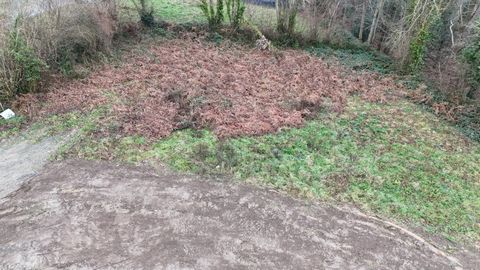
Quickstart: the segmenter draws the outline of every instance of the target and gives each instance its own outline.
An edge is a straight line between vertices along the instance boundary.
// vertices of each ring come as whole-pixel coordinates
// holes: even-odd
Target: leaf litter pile
[[[153,45],[145,53],[130,52],[119,66],[108,65],[84,79],[56,82],[44,96],[24,96],[22,104],[44,104],[36,108],[28,108],[24,105],[22,109],[38,115],[48,112],[61,113],[75,110],[88,111],[102,105],[112,104],[113,116],[119,124],[121,131],[126,134],[138,134],[153,138],[165,137],[180,128],[209,128],[221,137],[244,135],[258,135],[277,131],[283,127],[298,127],[322,108],[341,111],[349,95],[356,94],[370,101],[384,102],[404,91],[392,78],[373,73],[356,73],[338,64],[327,63],[305,52],[294,50],[288,50],[277,53],[266,52],[238,46],[215,46],[214,44],[191,39],[176,39]]]

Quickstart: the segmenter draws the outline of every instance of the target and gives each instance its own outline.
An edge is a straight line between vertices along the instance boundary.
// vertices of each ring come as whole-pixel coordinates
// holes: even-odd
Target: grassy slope
[[[301,129],[289,129],[276,134],[258,137],[236,138],[220,142],[211,132],[182,131],[155,144],[150,154],[165,161],[178,170],[214,173],[231,173],[242,179],[253,179],[267,185],[316,198],[339,199],[352,202],[372,211],[425,225],[431,230],[458,239],[480,240],[478,227],[480,208],[480,145],[470,142],[446,123],[409,102],[400,102],[388,105],[372,104],[353,98],[347,110],[339,116],[332,114],[324,114]]]

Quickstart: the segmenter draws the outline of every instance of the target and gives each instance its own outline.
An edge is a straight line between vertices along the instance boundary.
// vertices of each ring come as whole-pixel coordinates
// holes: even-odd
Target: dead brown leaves
[[[471,115],[476,114],[476,110],[477,106],[474,104],[463,104],[463,105],[459,102],[455,102],[439,101],[435,100],[433,94],[427,90],[427,86],[422,83],[416,90],[408,92],[405,97],[407,97],[416,103],[426,105],[430,107],[435,115],[443,116],[447,120],[451,122],[457,122],[458,120],[466,115]]]
[[[47,111],[62,112],[73,110],[88,111],[103,104],[112,103],[115,116],[120,123],[123,131],[128,134],[139,134],[155,138],[167,136],[174,130],[184,128],[211,128],[218,136],[256,135],[273,132],[284,126],[300,126],[310,116],[320,109],[327,100],[334,110],[341,111],[349,95],[358,94],[367,100],[385,102],[392,96],[389,92],[403,92],[402,88],[391,78],[370,73],[358,74],[337,65],[328,64],[304,52],[291,50],[283,52],[281,58],[274,57],[271,53],[236,47],[216,47],[211,44],[187,39],[169,41],[153,46],[145,53],[135,53],[125,56],[125,62],[119,66],[107,66],[85,79],[55,83],[52,88],[43,98],[47,103],[37,111],[41,114]],[[115,96],[113,103],[108,95]]]

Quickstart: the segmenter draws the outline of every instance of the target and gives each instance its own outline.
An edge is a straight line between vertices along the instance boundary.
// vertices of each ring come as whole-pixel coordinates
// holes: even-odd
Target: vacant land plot
[[[277,50],[265,52],[236,44],[217,33],[201,33],[201,27],[192,26],[200,14],[191,2],[157,0],[156,5],[162,19],[172,22],[193,23],[177,28],[192,30],[188,32],[174,32],[164,28],[154,28],[145,35],[138,33],[136,37],[148,39],[123,51],[120,61],[113,60],[80,79],[57,79],[45,93],[18,98],[15,109],[19,114],[38,120],[32,128],[45,128],[47,135],[73,129],[79,130],[71,143],[62,147],[58,157],[118,160],[133,162],[161,160],[180,170],[211,174],[227,174],[235,178],[270,186],[301,196],[317,199],[351,202],[369,211],[422,227],[451,239],[477,243],[480,239],[480,145],[464,136],[446,122],[401,97],[409,91],[397,82],[398,77],[387,74],[386,62],[364,61],[372,55],[368,50],[355,54],[348,50],[336,50],[322,46],[311,48],[309,53],[299,50]],[[24,123],[20,116],[12,121],[0,121],[0,138],[17,133]],[[347,66],[339,65],[330,55],[345,61]],[[170,38],[154,36],[160,33]]]
[[[39,115],[54,113],[62,115],[44,123],[48,126],[80,129],[80,137],[64,150],[63,156],[138,161],[158,158],[177,169],[202,173],[229,174],[248,181],[253,181],[312,198],[333,199],[353,202],[365,209],[421,225],[455,239],[478,240],[480,236],[477,226],[479,215],[480,146],[464,137],[453,128],[417,106],[397,98],[406,90],[394,82],[394,78],[373,73],[357,73],[347,68],[321,60],[301,51],[287,50],[278,55],[226,44],[219,46],[202,40],[200,35],[189,33],[188,38],[167,40],[137,47],[125,55],[127,62],[106,66],[84,79],[56,83],[45,96],[26,96],[20,104],[44,104],[40,106],[20,106],[27,112]]]

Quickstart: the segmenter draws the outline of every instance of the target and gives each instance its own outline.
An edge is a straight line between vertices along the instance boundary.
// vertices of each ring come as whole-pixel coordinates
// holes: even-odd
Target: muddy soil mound
[[[0,269],[268,269],[462,269],[460,262],[417,237],[408,234],[396,227],[347,208],[342,209],[327,205],[302,202],[278,193],[249,186],[204,179],[198,177],[159,172],[143,167],[131,167],[103,162],[81,161],[69,161],[51,165],[21,189],[0,202]]]

